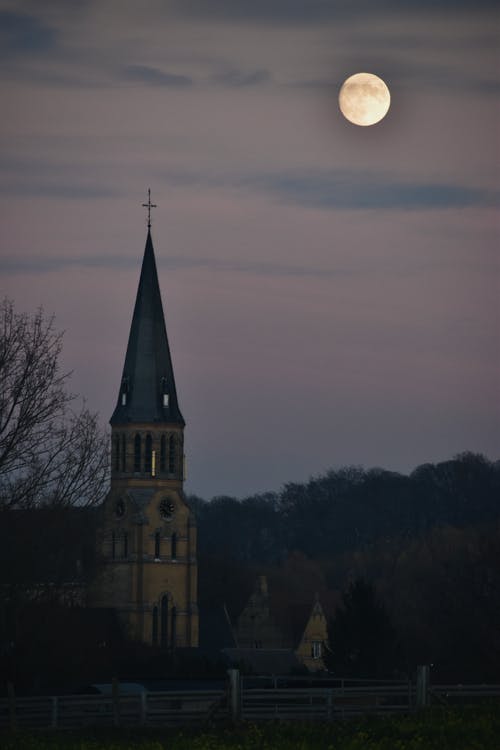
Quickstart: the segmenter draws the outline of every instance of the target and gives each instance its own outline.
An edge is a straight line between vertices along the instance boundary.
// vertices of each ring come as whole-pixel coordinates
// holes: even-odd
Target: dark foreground
[[[320,724],[284,723],[248,724],[211,728],[154,730],[124,729],[91,729],[75,731],[4,733],[0,735],[0,747],[5,750],[316,750],[498,750],[500,746],[500,704],[494,703],[485,706],[455,709],[433,709],[416,715],[392,717],[374,717]]]

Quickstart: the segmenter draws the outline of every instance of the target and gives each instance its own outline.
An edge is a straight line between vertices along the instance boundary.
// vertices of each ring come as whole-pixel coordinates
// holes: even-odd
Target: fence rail
[[[310,680],[287,678],[241,678],[235,669],[226,689],[171,690],[164,692],[143,692],[135,694],[119,694],[119,688],[111,695],[82,695],[27,697],[15,697],[12,693],[7,700],[0,700],[0,728],[23,729],[57,728],[68,729],[92,726],[174,726],[232,719],[259,721],[266,720],[292,720],[325,721],[371,713],[382,714],[407,713],[416,709],[418,697],[417,686],[410,682],[335,680]],[[428,689],[428,700],[421,704],[437,703],[451,705],[488,699],[500,699],[500,685],[435,685]]]
[[[0,700],[0,728],[10,727],[21,728],[61,728],[68,729],[89,726],[137,726],[141,725],[154,726],[189,724],[208,720],[225,700],[225,691],[192,690],[194,691],[172,691],[161,693],[143,693],[132,695],[105,696],[101,695],[78,695],[24,698],[16,698],[14,703],[10,700]]]

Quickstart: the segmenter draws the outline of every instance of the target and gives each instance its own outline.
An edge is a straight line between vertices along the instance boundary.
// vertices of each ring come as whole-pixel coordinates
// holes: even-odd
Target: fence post
[[[58,721],[58,698],[57,696],[53,696],[51,700],[52,704],[51,719],[51,727],[55,729],[56,727],[57,729]]]
[[[235,669],[227,669],[228,679],[228,703],[231,719],[234,721],[238,721],[241,717],[241,683],[239,670]]]
[[[430,670],[430,665],[418,665],[417,670],[416,697],[416,703],[417,709],[423,708],[429,705]]]
[[[14,686],[12,682],[7,682],[8,702],[9,724],[11,731],[16,731],[17,727],[16,706],[15,693]]]
[[[328,721],[331,721],[333,717],[333,690],[331,687],[328,691],[327,700],[327,717]]]
[[[140,695],[140,721],[141,725],[145,725],[147,720],[147,697],[148,695],[146,691],[142,691]]]
[[[113,718],[113,722],[114,726],[118,727],[120,723],[120,716],[119,693],[119,683],[117,678],[113,676],[112,681],[112,698]]]

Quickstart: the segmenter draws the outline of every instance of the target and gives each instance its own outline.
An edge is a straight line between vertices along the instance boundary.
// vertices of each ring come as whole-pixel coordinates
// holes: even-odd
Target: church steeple
[[[140,278],[129,337],[118,401],[110,421],[111,425],[138,423],[166,423],[184,426],[184,420],[178,404],[175,382],[165,323],[149,221],[148,230]]]
[[[198,641],[196,523],[183,491],[185,472],[184,449],[184,421],[178,403],[150,229],[152,202],[148,190],[148,231],[118,400],[111,419],[111,477],[110,490],[104,504],[100,536],[103,563],[102,573],[90,598],[96,606],[116,609],[127,637],[173,653],[177,647],[197,647]]]

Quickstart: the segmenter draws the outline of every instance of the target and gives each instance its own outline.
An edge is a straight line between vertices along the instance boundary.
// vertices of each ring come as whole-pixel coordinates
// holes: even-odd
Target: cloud
[[[47,273],[75,267],[84,268],[108,268],[112,269],[123,268],[137,268],[137,257],[111,256],[100,255],[71,257],[67,256],[45,257],[27,255],[23,257],[13,256],[0,258],[0,270],[4,275],[15,274],[32,274]]]
[[[252,71],[242,71],[234,69],[228,69],[215,75],[212,80],[216,83],[231,87],[244,87],[257,85],[263,83],[271,82],[271,76],[269,70],[259,69]]]
[[[310,257],[307,265],[275,262],[266,260],[252,260],[232,258],[224,258],[208,255],[202,257],[183,253],[182,255],[169,255],[161,258],[162,268],[172,271],[197,270],[205,270],[216,273],[247,274],[253,276],[289,278],[306,278],[318,279],[369,276],[380,270],[380,258],[376,262],[376,267],[367,263],[366,259],[350,259],[348,263],[341,264],[337,261],[334,269],[323,264],[315,264]],[[5,275],[50,273],[70,268],[84,268],[116,271],[117,269],[137,271],[137,255],[116,255],[101,253],[97,255],[77,255],[39,256],[27,254],[20,256],[19,254],[0,257],[0,272]],[[391,271],[395,273],[394,261],[391,259]]]
[[[42,160],[33,163],[30,170],[29,163],[23,160],[13,159],[1,159],[0,168],[5,174],[10,173],[10,178],[0,182],[0,195],[28,197],[34,198],[46,196],[64,200],[80,200],[115,197],[121,193],[119,188],[106,186],[98,178],[94,179],[88,176],[76,176],[70,166]],[[87,173],[92,172],[89,167]]]
[[[403,182],[386,174],[380,174],[336,170],[312,171],[286,171],[278,173],[229,175],[182,173],[168,173],[161,175],[166,181],[181,186],[217,188],[267,193],[286,203],[296,204],[306,208],[330,210],[441,210],[451,208],[486,207],[497,205],[500,196],[498,192],[469,186],[443,183]]]
[[[171,0],[171,8],[180,16],[231,22],[246,22],[268,24],[304,24],[331,21],[359,19],[363,15],[375,15],[379,17],[386,12],[400,14],[402,10],[401,0],[381,0],[377,2],[368,0],[308,0]],[[457,13],[462,10],[477,12],[480,8],[497,10],[497,0],[476,0],[472,9],[470,0],[408,0],[404,5],[404,13],[428,11]]]
[[[157,68],[153,67],[138,65],[134,65],[123,68],[122,75],[126,80],[144,83],[148,85],[170,87],[181,88],[190,87],[193,83],[193,79],[187,76],[169,73],[167,73]]]
[[[183,256],[170,256],[162,260],[162,265],[172,270],[208,269],[212,272],[247,273],[255,275],[276,276],[307,276],[323,278],[327,275],[332,276],[342,276],[353,273],[353,269],[337,269],[333,271],[328,269],[288,265],[275,263],[229,260],[212,257]],[[15,256],[8,256],[0,258],[0,270],[4,275],[23,273],[47,273],[73,267],[107,269],[137,269],[137,256],[109,255],[91,255],[40,257],[29,255],[23,257]]]
[[[248,193],[267,196],[285,204],[330,211],[341,210],[414,210],[427,211],[475,207],[491,207],[499,204],[500,191],[460,183],[412,181],[410,177],[406,181],[388,172],[361,171],[341,169],[285,169],[281,171],[250,172],[183,170],[159,170],[156,175],[159,180],[179,188],[231,192],[234,198],[242,198]],[[66,200],[81,200],[120,196],[121,188],[115,180],[102,180],[95,172],[92,166],[80,164],[76,172],[73,160],[54,161],[48,158],[6,156],[0,160],[0,169],[6,178],[0,185],[0,195],[46,196]]]
[[[308,207],[324,209],[375,209],[426,210],[495,205],[499,197],[490,191],[460,185],[423,183],[404,183],[389,180],[372,175],[345,175],[333,172],[324,174],[306,175],[272,175],[256,179],[256,186],[260,185],[282,199]]]
[[[43,22],[35,16],[17,12],[4,10],[0,12],[0,57],[4,58],[17,55],[34,55],[51,50],[57,45],[58,35],[55,29]]]

